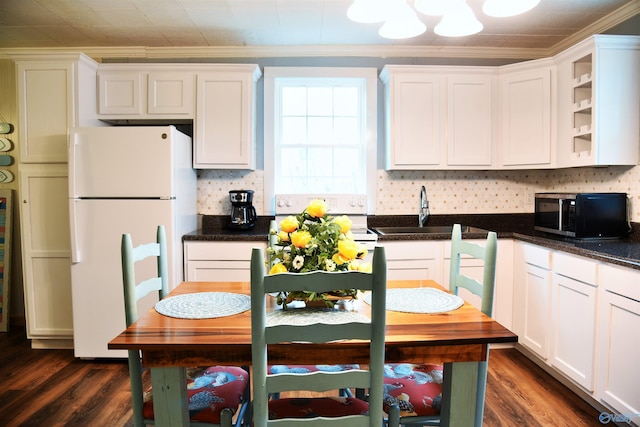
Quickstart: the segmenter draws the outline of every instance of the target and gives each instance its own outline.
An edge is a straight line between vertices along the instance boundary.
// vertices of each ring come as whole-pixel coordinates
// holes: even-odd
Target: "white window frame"
[[[275,154],[275,130],[274,125],[276,117],[275,104],[275,97],[276,79],[286,77],[297,78],[362,78],[366,80],[366,133],[365,137],[366,151],[366,188],[369,214],[375,213],[376,197],[377,136],[377,95],[378,77],[376,68],[364,67],[264,67],[264,74],[264,213],[274,215],[275,188],[274,184]]]

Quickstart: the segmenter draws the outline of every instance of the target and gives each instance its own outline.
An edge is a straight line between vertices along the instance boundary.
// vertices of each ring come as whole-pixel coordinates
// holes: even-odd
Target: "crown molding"
[[[548,50],[551,57],[561,52],[594,34],[599,34],[639,14],[640,14],[640,1],[628,3],[606,16],[595,22],[589,26],[558,43]]]
[[[21,56],[65,54],[71,52],[81,52],[99,62],[105,59],[180,59],[184,60],[214,58],[256,58],[279,57],[364,57],[387,58],[407,57],[422,58],[469,58],[512,59],[518,60],[537,59],[549,56],[549,49],[494,48],[462,47],[394,46],[373,46],[351,45],[329,46],[302,46],[218,46],[200,47],[196,46],[170,47],[87,47],[47,48],[12,48],[0,49],[0,58],[13,58]]]

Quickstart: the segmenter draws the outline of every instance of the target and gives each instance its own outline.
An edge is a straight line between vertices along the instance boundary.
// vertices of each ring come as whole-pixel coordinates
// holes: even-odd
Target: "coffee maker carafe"
[[[254,191],[250,190],[232,190],[228,192],[232,206],[231,211],[231,217],[230,228],[234,229],[243,230],[251,229],[255,226],[256,216],[257,218],[256,211],[252,204],[253,195]]]

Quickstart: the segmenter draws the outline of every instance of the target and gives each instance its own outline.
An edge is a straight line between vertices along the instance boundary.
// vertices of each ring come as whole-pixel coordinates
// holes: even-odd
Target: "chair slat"
[[[319,325],[317,324],[305,326],[284,325],[269,327],[265,330],[266,336],[266,340],[268,344],[283,342],[308,342],[319,343],[339,340],[352,339],[358,339],[369,340],[372,338],[371,333],[371,325],[362,323],[346,323],[337,325]]]

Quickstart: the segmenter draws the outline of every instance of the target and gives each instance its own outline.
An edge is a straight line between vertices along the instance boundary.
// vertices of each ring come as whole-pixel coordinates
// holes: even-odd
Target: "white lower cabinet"
[[[599,300],[598,361],[597,387],[596,396],[599,401],[612,408],[616,414],[629,414],[631,423],[640,425],[640,394],[639,390],[640,378],[640,370],[638,366],[640,355],[640,271],[608,264],[601,266],[600,273],[601,291]]]
[[[442,250],[443,245],[442,241],[387,241],[379,244],[385,248],[385,252],[387,263],[387,280],[434,280],[439,283],[443,283],[442,259],[443,259]]]
[[[594,392],[595,347],[597,303],[596,270],[596,262],[580,257],[554,251],[553,258],[554,273],[552,282],[551,357],[549,363],[589,392]]]
[[[32,348],[72,348],[73,328],[71,300],[70,253],[67,164],[21,164],[19,174],[21,197],[20,209],[22,225],[22,249],[27,337],[31,340]]]
[[[551,308],[551,251],[541,247],[517,241],[514,248],[514,287],[514,316],[513,320],[514,330],[519,336],[519,343],[526,347],[544,360],[548,360],[549,352],[550,312]]]
[[[239,281],[248,282],[250,278],[250,263],[252,248],[261,247],[266,255],[267,242],[260,242],[240,241],[236,242],[184,241],[185,281]]]

